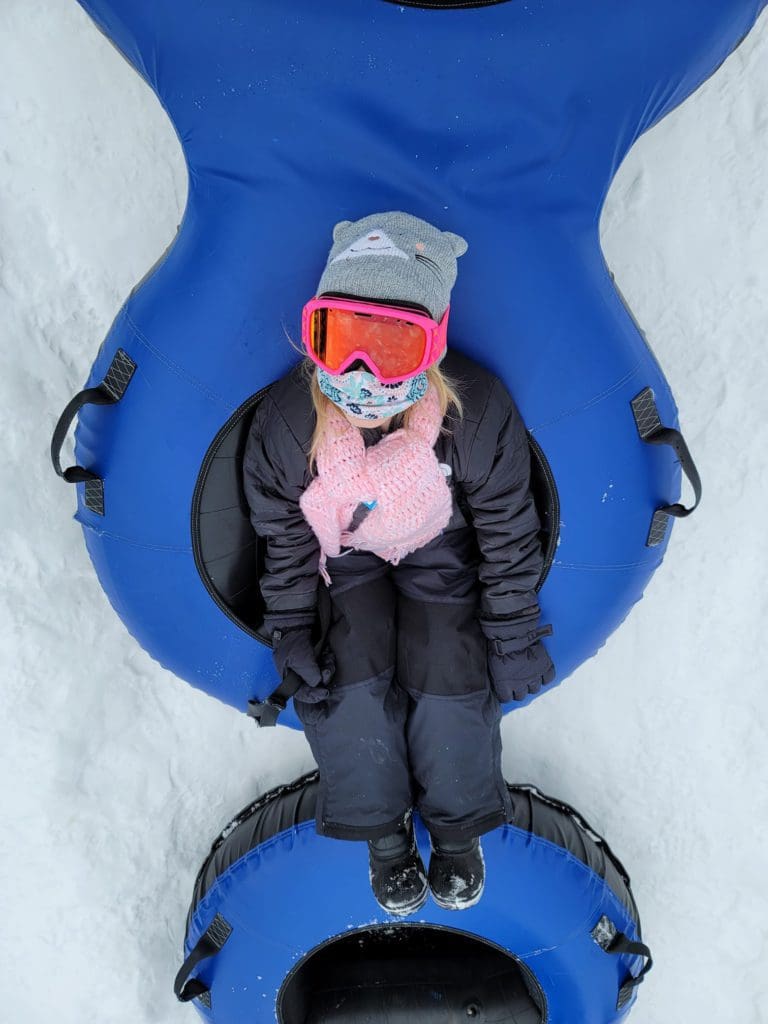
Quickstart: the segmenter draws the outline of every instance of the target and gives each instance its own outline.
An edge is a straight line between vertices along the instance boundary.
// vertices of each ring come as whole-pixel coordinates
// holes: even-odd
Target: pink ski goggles
[[[439,323],[428,316],[406,308],[327,296],[313,298],[304,307],[302,317],[302,340],[307,353],[316,364],[332,375],[340,375],[358,359],[362,359],[382,383],[394,383],[417,375],[435,362],[446,348],[449,306]]]

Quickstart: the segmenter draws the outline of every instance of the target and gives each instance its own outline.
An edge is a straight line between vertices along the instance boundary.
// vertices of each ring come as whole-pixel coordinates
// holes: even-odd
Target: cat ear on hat
[[[344,220],[339,222],[334,226],[333,233],[333,238],[334,242],[338,241],[340,236],[344,230],[350,226],[354,222],[348,220]]]
[[[468,249],[468,243],[462,236],[449,231],[442,232],[443,237],[447,239],[451,245],[455,257],[457,258],[464,254]]]

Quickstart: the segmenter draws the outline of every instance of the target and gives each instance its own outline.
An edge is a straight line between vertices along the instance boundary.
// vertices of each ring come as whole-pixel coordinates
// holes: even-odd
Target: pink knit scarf
[[[325,559],[339,555],[342,546],[371,551],[395,565],[402,557],[429,542],[443,530],[452,516],[452,494],[434,450],[442,422],[438,397],[431,384],[426,393],[409,411],[409,426],[387,434],[377,443],[366,449],[361,432],[334,405],[329,407],[327,428],[317,453],[317,475],[298,501],[303,514],[319,540],[321,551],[319,570],[326,583],[330,582]],[[373,508],[353,533],[347,530],[353,514],[362,501]]]

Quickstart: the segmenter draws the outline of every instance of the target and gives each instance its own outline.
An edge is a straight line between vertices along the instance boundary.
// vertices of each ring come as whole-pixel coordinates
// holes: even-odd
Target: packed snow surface
[[[216,833],[250,799],[314,766],[304,737],[287,729],[265,730],[165,672],[135,643],[115,615],[93,572],[74,513],[75,491],[53,475],[48,452],[53,426],[66,403],[82,386],[101,341],[126,296],[171,241],[184,210],[187,172],[174,131],[151,92],[72,0],[4,0],[0,12],[0,316],[4,338],[0,376],[2,580],[0,584],[2,767],[0,961],[4,980],[0,1024],[181,1024],[197,1017],[171,995],[194,876]],[[768,1022],[766,847],[768,843],[768,586],[768,400],[768,17],[765,13],[743,43],[692,97],[637,142],[618,172],[602,213],[601,234],[607,264],[664,367],[679,404],[681,424],[704,481],[704,500],[695,515],[676,524],[665,562],[631,615],[600,652],[554,693],[504,720],[505,774],[572,803],[610,842],[629,870],[656,965],[640,992],[634,1024]]]

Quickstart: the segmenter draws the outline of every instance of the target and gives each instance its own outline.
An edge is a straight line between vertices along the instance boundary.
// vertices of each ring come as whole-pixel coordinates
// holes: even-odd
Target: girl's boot
[[[415,843],[412,829],[410,825],[379,839],[368,841],[370,870],[369,876],[374,896],[381,907],[391,914],[406,915],[414,912],[422,907],[426,901],[428,890],[426,871]]]
[[[483,892],[485,879],[485,865],[479,838],[472,838],[453,841],[437,840],[432,837],[432,854],[429,867],[428,881],[434,900],[441,908],[451,910],[461,910],[475,905],[479,900]]]

